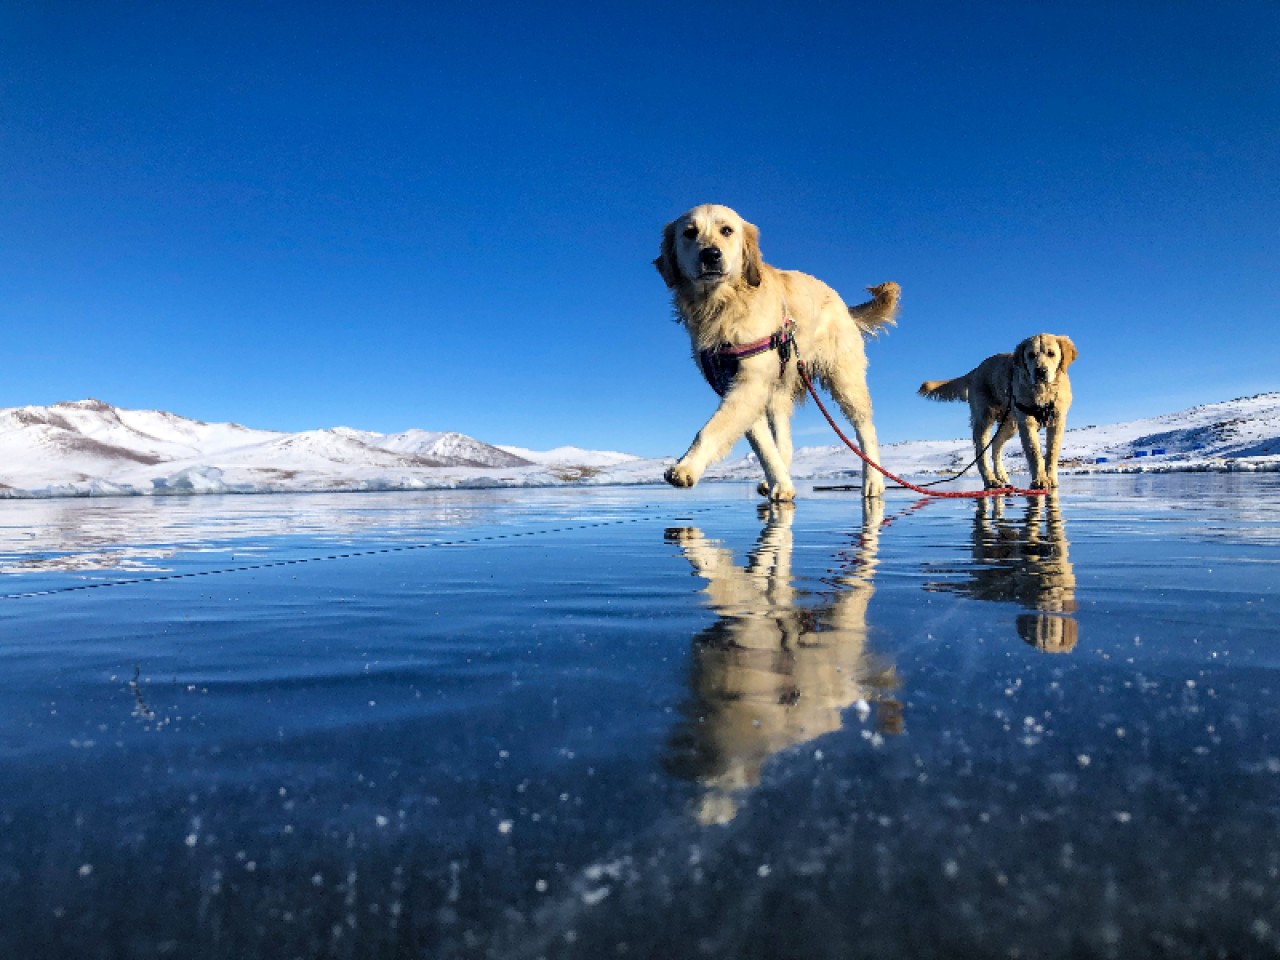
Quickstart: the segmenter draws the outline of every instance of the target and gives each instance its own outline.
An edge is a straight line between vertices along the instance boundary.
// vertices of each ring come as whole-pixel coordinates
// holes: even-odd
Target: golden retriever
[[[810,376],[825,385],[853,425],[863,452],[874,461],[880,458],[865,375],[867,363],[862,339],[894,323],[901,288],[892,282],[869,288],[874,299],[850,308],[830,286],[802,272],[777,269],[761,260],[758,229],[727,206],[699,205],[665,226],[660,254],[653,262],[672,293],[677,320],[685,326],[705,375],[723,398],[681,459],[666,472],[665,479],[675,487],[690,487],[745,434],[766,473],[760,492],[774,501],[791,501],[796,493],[790,474],[792,447],[789,422],[796,398],[803,399],[804,386],[796,362],[802,359]],[[885,485],[880,475],[863,464],[863,497],[881,497]]]
[[[921,396],[938,401],[969,401],[973,447],[986,488],[1009,487],[1010,482],[1002,461],[1002,448],[1017,429],[1032,477],[1031,489],[1051,489],[1058,486],[1058,462],[1067,413],[1073,398],[1067,369],[1079,354],[1069,337],[1043,333],[1024,339],[1012,353],[993,354],[964,376],[949,380],[923,382],[918,391]],[[990,466],[985,455],[989,430],[999,422],[990,450]],[[1046,428],[1047,452],[1042,458],[1038,435],[1039,428]]]

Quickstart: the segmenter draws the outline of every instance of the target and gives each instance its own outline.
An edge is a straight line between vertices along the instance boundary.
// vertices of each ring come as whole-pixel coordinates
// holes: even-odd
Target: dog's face
[[[1031,382],[1038,385],[1053,385],[1076,357],[1077,351],[1072,341],[1067,337],[1048,334],[1038,334],[1023,341],[1019,344],[1015,353],[1015,360],[1021,367]]]
[[[758,229],[725,205],[708,204],[695,207],[665,227],[660,255],[653,263],[669,287],[691,287],[695,293],[705,295],[721,285],[744,281],[753,287],[761,284]]]

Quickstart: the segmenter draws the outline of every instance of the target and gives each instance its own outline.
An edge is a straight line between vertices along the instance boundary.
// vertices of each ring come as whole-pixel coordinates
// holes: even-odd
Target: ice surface
[[[752,485],[334,495],[10,501],[0,505],[0,570],[9,595],[39,587],[45,594],[0,603],[0,956],[153,957],[652,956],[1177,957],[1274,955],[1280,947],[1277,708],[1280,477],[1221,474],[1070,477],[1060,498],[927,503],[893,490],[881,505],[808,489],[799,505],[759,509]]]

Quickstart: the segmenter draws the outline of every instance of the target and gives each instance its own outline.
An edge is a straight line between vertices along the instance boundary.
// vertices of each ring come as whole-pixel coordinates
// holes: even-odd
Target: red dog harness
[[[794,322],[784,304],[782,326],[768,337],[743,345],[723,344],[719,347],[706,349],[699,352],[698,361],[704,377],[712,388],[722,397],[727,393],[738,371],[741,360],[775,349],[779,355],[780,367],[779,376],[784,373],[787,362],[795,351]]]

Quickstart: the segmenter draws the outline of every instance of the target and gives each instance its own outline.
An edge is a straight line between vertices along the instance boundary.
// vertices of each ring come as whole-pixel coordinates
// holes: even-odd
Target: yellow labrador
[[[660,254],[653,263],[672,292],[677,319],[686,327],[704,375],[723,399],[681,459],[665,473],[667,481],[677,487],[693,487],[709,465],[724,456],[745,433],[766,474],[760,492],[775,501],[789,501],[796,495],[790,472],[792,449],[789,421],[796,398],[803,399],[804,386],[797,369],[797,352],[812,377],[825,385],[854,426],[863,452],[874,461],[880,458],[866,379],[864,334],[873,335],[894,322],[901,288],[891,281],[869,289],[874,299],[849,308],[832,288],[808,274],[774,268],[761,260],[758,229],[726,206],[702,204],[665,226]],[[863,497],[881,496],[885,485],[880,474],[863,465]]]
[[[1031,489],[1050,489],[1058,486],[1058,461],[1067,412],[1073,399],[1067,369],[1079,354],[1069,337],[1039,333],[1020,342],[1013,353],[994,354],[964,376],[944,381],[926,381],[919,387],[919,395],[938,401],[968,401],[975,453],[986,488],[997,488],[1011,485],[1001,457],[1003,446],[1017,429],[1032,476]],[[990,428],[999,422],[990,450],[990,466],[984,453]],[[1043,458],[1037,434],[1041,426],[1046,429],[1047,452]]]

